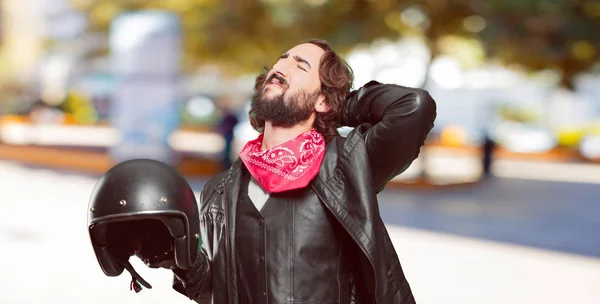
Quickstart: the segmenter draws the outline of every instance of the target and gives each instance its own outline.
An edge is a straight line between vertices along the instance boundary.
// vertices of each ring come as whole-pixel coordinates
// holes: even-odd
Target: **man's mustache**
[[[272,73],[268,78],[266,82],[266,84],[271,83],[271,81],[275,78],[279,81],[280,85],[285,88],[287,87],[287,81],[282,77],[276,73]]]

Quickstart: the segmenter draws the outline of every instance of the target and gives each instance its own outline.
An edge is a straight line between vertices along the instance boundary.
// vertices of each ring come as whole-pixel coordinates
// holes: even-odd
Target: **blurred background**
[[[5,197],[0,203],[0,303],[190,303],[171,289],[169,271],[146,269],[136,260],[134,266],[155,288],[136,294],[128,290],[129,277],[105,278],[96,261],[87,233],[85,216],[90,193],[99,177],[116,163],[133,158],[154,158],[171,164],[187,177],[197,192],[208,178],[230,165],[245,142],[258,136],[246,118],[255,77],[288,49],[311,38],[327,39],[355,71],[354,90],[371,80],[427,89],[438,103],[438,119],[419,157],[407,171],[393,180],[379,196],[381,210],[418,303],[600,303],[600,81],[600,0],[296,0],[0,0],[0,193]]]

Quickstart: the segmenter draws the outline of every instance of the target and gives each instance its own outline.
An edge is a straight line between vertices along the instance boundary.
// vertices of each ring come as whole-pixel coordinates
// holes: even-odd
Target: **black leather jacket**
[[[311,181],[310,186],[362,251],[359,264],[363,276],[360,296],[353,303],[383,304],[392,303],[416,303],[384,224],[380,217],[376,195],[391,179],[405,170],[419,154],[420,149],[433,125],[436,115],[436,104],[427,91],[395,85],[386,85],[372,81],[361,88],[350,93],[343,112],[343,125],[355,128],[346,137],[338,136],[328,143],[325,156],[318,175]],[[238,304],[235,255],[235,230],[229,223],[235,223],[235,208],[239,192],[241,160],[237,160],[228,171],[214,177],[205,185],[200,197],[200,209],[203,257],[192,271],[175,271],[174,289],[199,303]]]

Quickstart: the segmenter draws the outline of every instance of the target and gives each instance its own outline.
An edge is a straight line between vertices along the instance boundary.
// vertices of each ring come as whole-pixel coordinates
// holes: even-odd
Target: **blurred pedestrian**
[[[485,131],[483,139],[482,156],[482,178],[487,179],[493,175],[491,171],[493,160],[493,155],[495,150],[496,144],[494,140],[491,137],[488,131]]]
[[[221,164],[225,170],[232,165],[231,159],[232,155],[232,150],[234,139],[234,132],[235,128],[239,121],[237,114],[232,108],[229,104],[231,103],[222,98],[216,102],[218,107],[222,110],[222,117],[217,127],[219,132],[223,137],[225,143],[223,152],[222,157]]]

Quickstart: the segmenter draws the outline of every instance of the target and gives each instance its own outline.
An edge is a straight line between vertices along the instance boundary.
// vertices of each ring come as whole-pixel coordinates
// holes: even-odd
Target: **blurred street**
[[[425,191],[389,188],[379,195],[382,216],[387,225],[418,303],[600,303],[600,239],[596,237],[600,228],[598,199],[600,190],[597,184],[499,178],[470,188],[453,188]],[[105,277],[96,261],[87,233],[86,218],[89,195],[99,177],[24,166],[4,161],[0,165],[0,190],[4,198],[0,203],[0,247],[2,251],[0,285],[0,303],[191,303],[171,289],[170,271],[146,269],[139,260],[132,258],[132,264],[154,288],[137,294],[128,289],[130,278],[127,273],[115,278]],[[196,192],[202,189],[203,179],[190,180]]]

